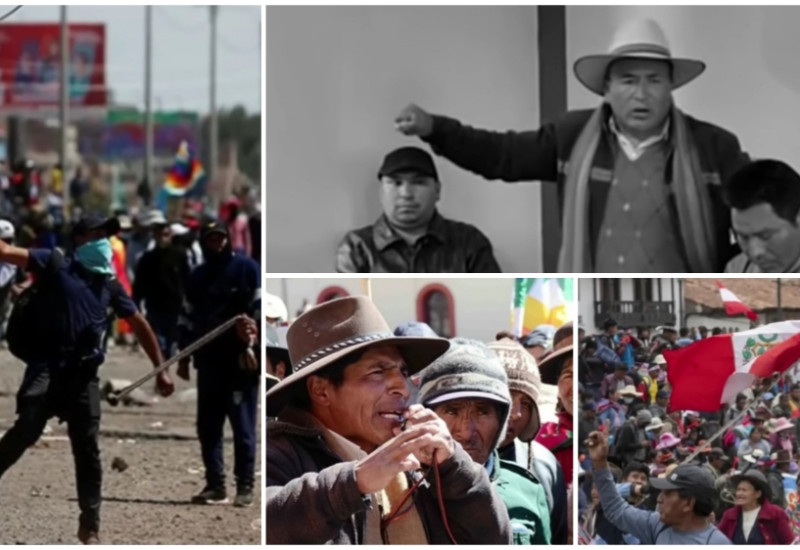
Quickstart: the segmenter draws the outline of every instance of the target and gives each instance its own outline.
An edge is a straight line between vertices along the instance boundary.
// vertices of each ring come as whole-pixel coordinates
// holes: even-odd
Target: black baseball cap
[[[430,154],[424,150],[416,147],[404,147],[395,150],[386,155],[378,173],[378,178],[391,175],[402,171],[412,171],[432,177],[438,181],[438,173],[432,158]]]
[[[120,230],[120,223],[118,219],[114,217],[108,218],[94,214],[90,214],[81,218],[73,227],[72,232],[73,236],[78,235],[82,235],[90,231],[100,229],[105,229],[108,236],[116,235]]]
[[[280,343],[277,331],[271,325],[267,324],[265,332],[266,336],[266,351],[269,356],[275,358],[276,361],[282,361],[285,363],[287,370],[287,375],[291,373],[292,369],[290,355],[288,349]]]
[[[660,490],[672,490],[685,489],[701,496],[709,496],[715,493],[715,484],[713,476],[708,470],[694,464],[682,464],[674,469],[671,473],[664,478],[654,478],[649,481],[653,488]]]

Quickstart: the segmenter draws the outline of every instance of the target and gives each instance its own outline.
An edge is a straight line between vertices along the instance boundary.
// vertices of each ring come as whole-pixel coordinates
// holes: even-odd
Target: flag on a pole
[[[518,337],[535,329],[538,325],[549,324],[558,328],[570,320],[570,305],[573,299],[573,280],[569,278],[516,278],[515,283],[512,304],[512,326],[514,332]]]
[[[663,355],[667,362],[667,376],[672,389],[669,405],[670,410],[696,410],[710,412],[718,411],[723,404],[733,401],[736,395],[750,387],[756,378],[770,376],[776,372],[784,372],[800,360],[800,321],[784,321],[759,327],[752,330],[720,335],[704,339],[684,348],[664,351]]]
[[[175,197],[180,197],[184,196],[195,188],[201,181],[205,177],[205,173],[201,164],[186,141],[182,141],[175,156],[173,165],[167,174],[163,187],[164,191],[169,195]]]
[[[740,299],[718,281],[716,281],[725,309],[727,315],[730,316],[745,315],[751,320],[756,321],[758,318],[757,314],[743,303]]]

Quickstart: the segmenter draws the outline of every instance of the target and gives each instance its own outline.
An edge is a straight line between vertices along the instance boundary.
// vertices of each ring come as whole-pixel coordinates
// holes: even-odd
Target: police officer
[[[193,354],[194,365],[197,371],[197,427],[206,474],[206,486],[191,501],[198,504],[228,503],[223,454],[223,428],[226,418],[230,421],[234,439],[234,471],[237,491],[234,505],[240,507],[252,506],[256,458],[256,423],[259,377],[258,369],[243,368],[242,355],[249,347],[249,343],[242,340],[234,328]],[[200,236],[204,262],[192,271],[186,290],[183,313],[179,321],[181,348],[233,317],[242,314],[252,315],[260,293],[260,269],[251,258],[233,253],[228,230],[221,222],[209,221],[202,226]],[[191,357],[179,363],[178,375],[188,380]]]
[[[73,251],[65,256],[58,250],[20,248],[0,241],[0,260],[27,269],[38,279],[36,291],[44,293],[48,300],[38,300],[34,316],[40,320],[30,331],[31,343],[11,342],[12,333],[9,326],[9,346],[23,351],[26,369],[17,397],[17,419],[14,425],[0,440],[0,475],[6,472],[41,435],[49,419],[55,416],[66,422],[75,463],[80,513],[78,539],[85,544],[99,544],[99,533],[102,472],[98,439],[100,416],[100,397],[97,372],[105,358],[101,345],[107,324],[106,311],[110,306],[120,318],[127,319],[154,366],[164,362],[155,335],[147,322],[112,275],[110,236],[119,232],[119,221],[89,216],[76,224],[73,230]],[[157,388],[164,397],[175,391],[169,374],[163,371],[157,378]]]

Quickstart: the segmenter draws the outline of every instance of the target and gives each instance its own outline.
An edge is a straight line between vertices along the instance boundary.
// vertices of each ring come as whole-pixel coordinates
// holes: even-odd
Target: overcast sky
[[[154,109],[183,109],[206,113],[209,109],[209,79],[210,47],[209,6],[154,6],[152,10],[153,62],[152,68]],[[219,8],[217,32],[217,105],[221,108],[244,105],[248,112],[261,112],[260,6],[226,6]],[[117,101],[144,106],[145,30],[145,8],[141,6],[68,6],[68,20],[77,23],[106,23],[106,83],[114,92]],[[25,6],[6,21],[10,22],[58,22],[60,18],[59,6]],[[6,11],[6,7],[0,7],[0,14]]]

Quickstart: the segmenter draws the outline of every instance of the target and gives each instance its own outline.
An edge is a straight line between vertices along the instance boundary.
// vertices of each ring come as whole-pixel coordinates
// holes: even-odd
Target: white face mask
[[[623,400],[626,404],[630,404],[633,403],[634,399],[632,398],[627,397],[623,398]]]

